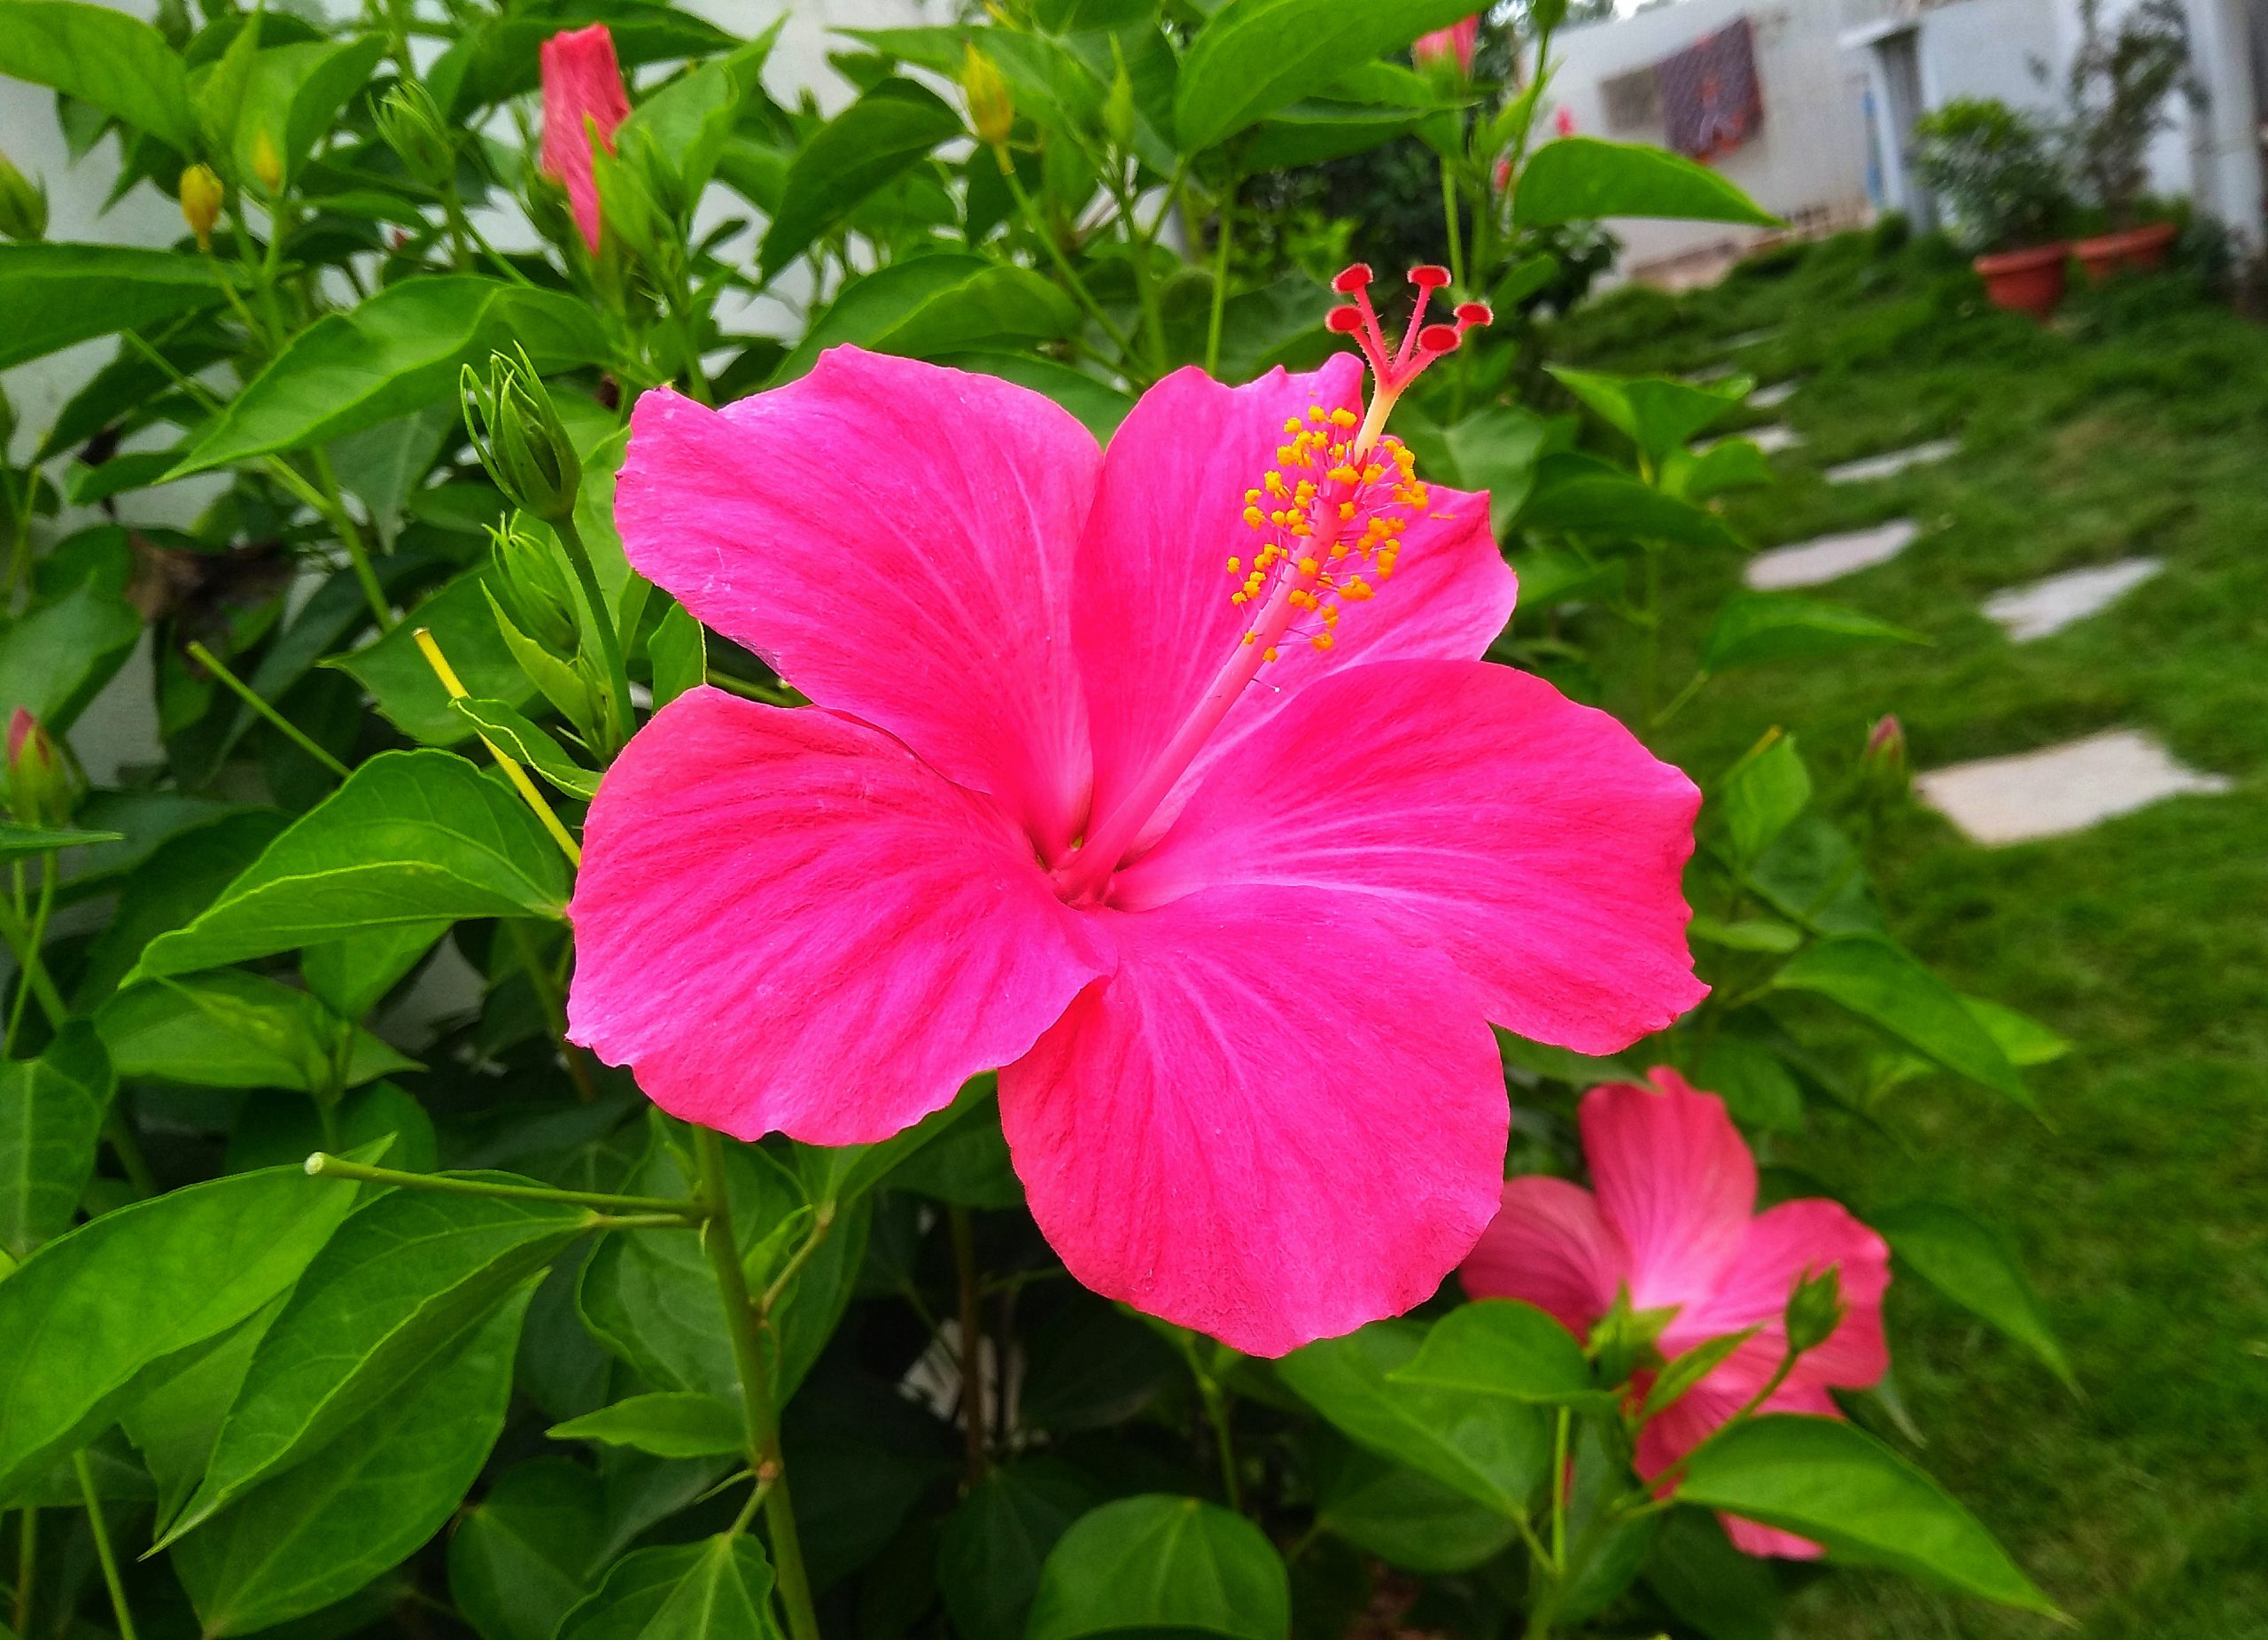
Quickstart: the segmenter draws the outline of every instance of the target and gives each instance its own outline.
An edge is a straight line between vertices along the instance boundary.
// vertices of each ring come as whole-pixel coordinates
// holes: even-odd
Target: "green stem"
[[[1209,376],[1217,376],[1218,372],[1231,245],[1236,183],[1233,178],[1220,196],[1215,279],[1208,324],[1204,370]]]
[[[12,1613],[13,1628],[18,1636],[29,1636],[37,1567],[38,1534],[37,1509],[27,1505],[20,1511],[17,1574]]]
[[[319,448],[312,453],[326,486],[320,490],[281,457],[267,457],[265,469],[294,496],[328,521],[338,535],[362,591],[382,633],[392,629],[397,621],[351,517],[338,495],[336,478],[326,455]]]
[[[139,1199],[150,1200],[162,1192],[120,1106],[114,1101],[104,1122],[104,1134],[128,1179],[138,1193]]]
[[[825,1241],[835,1221],[837,1204],[827,1201],[816,1207],[811,1232],[757,1301],[760,1317],[768,1320],[785,1300],[788,1287]]]
[[[783,687],[767,685],[753,680],[736,678],[711,668],[706,673],[706,680],[710,685],[757,702],[786,707],[793,707],[807,703],[803,698]]]
[[[136,1629],[84,1450],[74,1454],[74,1465],[88,1513],[94,1544],[121,1640],[136,1640]]]
[[[280,713],[276,707],[234,674],[204,643],[192,640],[186,650],[246,704],[308,756],[344,781],[351,773],[349,767]]]
[[[1692,678],[1651,720],[1651,726],[1657,728],[1665,726],[1693,699],[1711,680],[1711,673],[1705,668],[1697,671]]]
[[[965,1433],[965,1481],[971,1487],[983,1478],[987,1465],[988,1447],[982,1366],[982,1317],[972,1217],[965,1206],[949,1207],[949,1221],[957,1279],[961,1407]]]
[[[1231,1509],[1242,1512],[1241,1494],[1228,1395],[1208,1375],[1200,1375],[1198,1383],[1206,1417],[1213,1428],[1225,1502]]]
[[[552,521],[570,560],[595,628],[608,673],[610,695],[621,738],[625,741],[636,726],[629,692],[626,665],[620,639],[604,595],[596,578],[594,564],[570,511]]]
[[[716,1283],[741,1384],[751,1465],[765,1492],[764,1507],[777,1577],[777,1592],[787,1615],[791,1640],[821,1640],[780,1448],[777,1418],[765,1364],[759,1318],[751,1302],[734,1229],[721,1138],[713,1129],[693,1127],[698,1168],[703,1244]]]
[[[43,947],[56,888],[55,852],[46,850],[41,856],[41,891],[26,945],[35,962]],[[32,991],[31,968],[25,967],[5,1028],[4,1039],[0,1039],[0,1058],[12,1058],[26,1006]]]
[[[1004,148],[997,152],[1002,174],[1031,231],[1038,238],[1069,291],[1089,315],[1120,350],[1122,369],[1132,366],[1138,359],[1138,349],[1130,338],[1112,321],[1071,266],[1031,198],[1023,188]]]
[[[699,1219],[703,1210],[701,1201],[568,1190],[547,1186],[511,1185],[447,1175],[415,1173],[356,1162],[320,1151],[307,1158],[305,1170],[313,1177],[346,1178],[400,1187],[451,1193],[571,1205],[612,1212],[664,1215],[687,1223]]]
[[[14,956],[50,1025],[59,1030],[69,1012],[30,938],[29,930],[12,908],[0,901],[0,942],[4,942]]]
[[[559,1045],[562,1060],[582,1102],[594,1103],[598,1092],[584,1054],[567,1037],[567,1022],[559,983],[546,969],[527,927],[527,919],[509,918],[505,921],[540,1004]]]
[[[1451,162],[1444,157],[1440,163],[1440,169],[1449,258],[1453,288],[1458,290],[1465,289],[1462,234],[1456,183]]]
[[[1550,1483],[1551,1490],[1550,1548],[1554,1572],[1564,1572],[1565,1562],[1566,1469],[1571,1421],[1571,1410],[1562,1405],[1557,1416]]]

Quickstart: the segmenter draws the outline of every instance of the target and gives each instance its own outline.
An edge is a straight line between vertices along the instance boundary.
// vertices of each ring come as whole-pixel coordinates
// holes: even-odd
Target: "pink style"
[[[630,561],[712,627],[757,652],[815,704],[788,711],[698,688],[655,716],[612,766],[590,811],[578,890],[571,1036],[635,1075],[664,1109],[749,1139],[774,1130],[826,1146],[882,1140],[946,1105],[972,1075],[999,1067],[998,1109],[1032,1212],[1074,1274],[1091,1289],[1271,1356],[1408,1308],[1430,1295],[1495,1212],[1510,1112],[1490,1020],[1532,1038],[1603,1054],[1661,1028],[1697,1001],[1680,888],[1698,794],[1612,719],[1481,656],[1511,614],[1515,580],[1490,539],[1487,497],[1425,486],[1380,424],[1394,386],[1366,408],[1355,358],[1232,389],[1185,368],[1146,392],[1104,450],[1052,400],[997,378],[839,347],[797,382],[714,411],[664,389],[639,400],[616,508]],[[1456,339],[1419,315],[1386,366],[1402,380]]]
[[[1411,47],[1413,62],[1421,69],[1453,61],[1462,77],[1471,77],[1476,55],[1480,18],[1477,12],[1446,28],[1430,32],[1417,37]]]
[[[1788,1201],[1756,1215],[1757,1167],[1718,1096],[1696,1091],[1673,1069],[1655,1069],[1651,1087],[1618,1084],[1592,1089],[1579,1115],[1593,1191],[1555,1178],[1524,1175],[1503,1183],[1501,1211],[1460,1271],[1472,1296],[1517,1298],[1542,1308],[1583,1339],[1627,1288],[1634,1310],[1674,1310],[1657,1341],[1667,1359],[1705,1341],[1755,1326],[1756,1334],[1642,1430],[1636,1466],[1649,1479],[1664,1472],[1763,1390],[1785,1355],[1784,1307],[1798,1280],[1836,1267],[1845,1316],[1829,1339],[1803,1356],[1759,1410],[1839,1417],[1828,1389],[1871,1387],[1888,1369],[1881,1306],[1889,1279],[1887,1246],[1837,1203],[1818,1198]],[[1751,1555],[1814,1558],[1819,1546],[1784,1531],[1725,1516],[1733,1543]],[[1640,1373],[1642,1395],[1653,1375]]]
[[[542,171],[565,188],[577,225],[594,256],[600,249],[602,213],[594,174],[593,143],[602,143],[610,154],[614,150],[614,134],[631,111],[610,28],[602,22],[555,35],[540,48],[543,115],[540,161]]]

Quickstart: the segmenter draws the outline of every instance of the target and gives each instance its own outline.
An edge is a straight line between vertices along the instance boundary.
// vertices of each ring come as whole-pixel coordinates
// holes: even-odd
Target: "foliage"
[[[2171,125],[2166,102],[2178,88],[2197,101],[2202,94],[2190,70],[2187,17],[2178,0],[2144,0],[2123,12],[2115,31],[2105,29],[2100,0],[2080,0],[2081,37],[2067,72],[2065,129],[2062,133],[2070,167],[2085,193],[2109,214],[2114,229],[2130,227],[2148,176],[2145,151],[2153,136]]]
[[[976,27],[866,31],[840,59],[859,93],[833,117],[773,101],[759,78],[769,46],[644,0],[375,12],[329,32],[289,12],[170,10],[159,27],[75,0],[6,0],[0,69],[53,88],[75,143],[114,139],[120,185],[179,198],[190,232],[170,247],[0,245],[11,361],[113,336],[116,351],[10,472],[0,685],[44,737],[9,736],[12,988],[0,1089],[0,1500],[22,1523],[9,1621],[28,1640],[89,1628],[353,1634],[447,1622],[493,1640],[687,1634],[1072,1636],[1150,1627],[1263,1637],[1341,1633],[1376,1587],[1418,1587],[1413,1617],[1457,1631],[1755,1633],[1781,1581],[1632,1462],[1656,1360],[1627,1329],[1580,1341],[1531,1312],[1480,1354],[1517,1381],[1442,1375],[1477,1325],[1454,1295],[1272,1364],[1107,1305],[1069,1283],[1024,1209],[986,1077],[905,1134],[840,1151],[688,1128],[563,1038],[569,904],[585,802],[642,717],[700,681],[792,706],[784,681],[633,573],[611,517],[631,402],[664,383],[711,401],[789,381],[843,341],[1021,381],[1107,434],[1137,392],[1187,363],[1238,379],[1327,350],[1313,281],[1227,279],[1254,177],[1417,134],[1430,146],[1456,295],[1514,307],[1572,276],[1599,215],[1761,216],[1714,174],[1650,149],[1537,138],[1539,94],[1423,77],[1391,60],[1455,9],[1237,0],[1213,10],[1051,0]],[[1767,722],[1713,765],[1688,890],[1707,1003],[1614,1061],[1502,1038],[1520,1171],[1572,1171],[1574,1095],[1658,1061],[1687,1066],[1762,1138],[1935,1076],[2028,1111],[2043,1032],[1960,991],[1891,938],[1864,856],[1893,794],[1845,792]],[[1695,561],[1739,545],[1722,498],[1768,477],[1752,445],[1699,443],[1736,416],[1745,386],[1562,370],[1542,402],[1520,337],[1475,338],[1396,414],[1425,470],[1489,496],[1525,607],[1494,658],[1627,688],[1627,716],[1658,736],[1713,688],[1914,635],[1821,600],[1736,603],[1689,680],[1666,687],[1665,620]],[[1883,1439],[1746,1409],[1693,1457],[1692,1496],[1989,1599],[2046,1605],[1973,1515]],[[599,21],[640,81],[629,115],[592,157],[595,246],[524,129],[544,41]],[[1909,1265],[2055,1368],[2062,1357],[2008,1255],[1972,1215],[1912,1209]],[[147,633],[163,764],[91,782],[72,766],[68,732]],[[139,532],[66,513],[208,472],[222,488],[183,530]],[[517,208],[533,249],[498,249],[478,224]],[[413,1034],[404,999],[440,992],[444,1023]],[[787,292],[802,316],[774,333],[755,298]],[[1197,256],[1169,248],[1173,222],[1212,224]],[[1534,7],[1539,60],[1559,19]]]
[[[1997,252],[2026,248],[2053,239],[2068,211],[2068,191],[2045,133],[2035,119],[1996,99],[1961,97],[1948,100],[1915,122],[1915,163],[1924,183],[1947,203],[1965,240],[1978,251]]]

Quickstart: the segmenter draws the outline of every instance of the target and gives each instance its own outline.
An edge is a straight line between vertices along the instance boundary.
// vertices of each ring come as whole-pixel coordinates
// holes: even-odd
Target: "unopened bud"
[[[1793,1288],[1784,1311],[1784,1327],[1789,1351],[1798,1356],[1825,1344],[1840,1325],[1845,1312],[1840,1295],[1838,1266],[1830,1265],[1822,1271],[1805,1276]]]
[[[59,753],[43,726],[28,710],[19,705],[10,718],[6,739],[7,800],[10,811],[19,823],[31,826],[58,826],[67,820],[72,805],[69,779]]]
[[[376,106],[372,113],[377,134],[400,159],[411,177],[430,186],[439,186],[449,177],[454,167],[454,152],[448,128],[437,104],[423,85],[412,79],[398,82]]]
[[[284,178],[282,159],[268,130],[264,127],[256,133],[250,163],[252,173],[264,190],[272,197],[281,193]]]
[[[1130,151],[1136,136],[1137,114],[1131,82],[1123,59],[1121,55],[1116,61],[1115,77],[1103,105],[1102,119],[1105,130],[1113,144],[1122,152]],[[1118,43],[1113,37],[1114,52]]]
[[[42,239],[46,230],[49,213],[46,189],[26,177],[4,153],[0,153],[0,237],[29,243]]]
[[[523,632],[555,654],[571,658],[580,647],[575,594],[555,547],[530,534],[507,527],[492,531],[492,552],[499,601]]]
[[[967,105],[971,127],[978,140],[998,150],[1006,144],[1014,123],[1014,107],[1009,87],[997,66],[973,42],[966,44],[961,85]]]
[[[489,377],[484,383],[468,365],[461,374],[461,393],[467,428],[477,455],[500,488],[514,502],[537,517],[554,522],[571,513],[579,485],[580,462],[548,391],[523,348],[509,354],[492,351]]]
[[[219,218],[226,190],[220,176],[208,166],[198,162],[183,170],[179,183],[179,198],[183,215],[194,234],[200,250],[210,252],[213,229]]]
[[[1894,715],[1884,715],[1871,727],[1860,757],[1860,778],[1869,793],[1883,799],[1904,795],[1910,786],[1906,738],[1899,719]]]
[[[1664,1364],[1658,1340],[1675,1312],[1666,1308],[1641,1310],[1634,1309],[1627,1286],[1619,1290],[1613,1304],[1593,1327],[1587,1346],[1604,1385],[1626,1384],[1638,1371],[1659,1369]]]

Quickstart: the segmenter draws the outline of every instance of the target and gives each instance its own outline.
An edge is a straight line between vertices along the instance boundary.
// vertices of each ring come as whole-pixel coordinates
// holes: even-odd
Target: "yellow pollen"
[[[1271,646],[1263,652],[1263,661],[1273,662],[1278,658],[1278,651],[1275,647]]]

